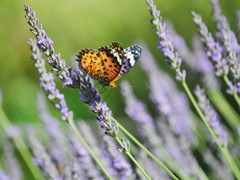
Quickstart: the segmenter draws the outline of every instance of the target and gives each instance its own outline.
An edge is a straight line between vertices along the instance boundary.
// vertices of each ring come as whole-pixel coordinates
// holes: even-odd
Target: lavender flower
[[[214,156],[214,153],[209,150],[210,149],[205,149],[202,154],[205,161],[210,167],[211,168],[210,172],[212,172],[216,178],[216,179],[229,180],[234,180],[234,178],[232,174],[231,175],[231,170],[226,162],[223,157],[220,157],[220,161],[219,162],[219,158]]]
[[[56,109],[58,109],[62,115],[62,119],[65,120],[69,120],[73,118],[73,114],[72,111],[69,111],[68,107],[67,107],[65,99],[63,94],[60,93],[58,89],[56,89],[56,85],[54,81],[54,78],[52,73],[47,73],[46,67],[45,66],[45,62],[42,58],[42,55],[36,45],[36,41],[31,39],[30,40],[28,44],[29,44],[32,51],[32,58],[35,62],[35,65],[40,75],[40,86],[42,86],[48,94],[48,97],[54,105]]]
[[[99,147],[101,143],[95,136],[95,134],[102,134],[102,132],[94,130],[95,131],[93,131],[88,123],[82,120],[79,120],[78,123],[79,131],[84,137],[88,143],[91,148],[92,148],[96,155],[99,159],[103,165],[104,167],[108,167],[110,165],[106,163],[105,158],[106,157],[102,156],[102,151]]]
[[[202,21],[202,19],[200,15],[198,15],[194,12],[192,12],[194,22],[195,22],[198,28],[198,32],[199,32],[202,38],[201,39],[204,44],[206,49],[205,48],[206,53],[210,59],[211,59],[214,64],[215,69],[217,77],[218,76],[227,76],[229,69],[229,68],[226,61],[222,56],[222,51],[223,51],[219,44],[220,43],[216,43],[213,38],[211,33],[209,33],[207,27]]]
[[[228,91],[230,94],[239,93],[240,91],[238,93],[238,89],[236,86],[240,81],[240,46],[235,35],[231,30],[229,26],[227,21],[226,16],[222,15],[221,9],[218,0],[211,0],[212,5],[213,17],[214,20],[216,24],[216,28],[220,31],[217,34],[218,39],[220,42],[223,48],[223,53],[226,58],[227,62],[229,66],[229,69],[233,78],[232,82],[234,87],[235,88],[231,87]]]
[[[186,44],[185,40],[175,31],[173,26],[169,21],[168,24],[167,22],[169,34],[170,34],[172,38],[172,42],[174,46],[179,53],[185,63],[190,67],[193,72],[197,72],[201,74],[200,79],[201,77],[202,82],[206,84],[208,88],[215,89],[219,89],[219,84],[217,79],[215,76],[214,68],[211,62],[209,61],[207,56],[204,51],[200,41],[198,37],[193,37],[192,42],[193,50],[191,51]]]
[[[60,178],[60,177],[59,173],[50,157],[45,148],[36,136],[35,131],[35,129],[31,126],[30,125],[26,127],[26,131],[28,135],[27,137],[29,141],[31,150],[32,150],[34,156],[34,160],[35,164],[39,167],[46,179],[59,180]]]
[[[93,162],[89,153],[82,143],[80,143],[78,137],[73,132],[73,131],[69,129],[69,138],[72,144],[72,147],[71,147],[73,154],[75,157],[80,166],[81,170],[80,169],[81,175],[87,179],[93,179],[102,180],[103,178]]]
[[[71,178],[68,180],[76,180],[83,179],[83,176],[81,176],[80,171],[80,165],[78,163],[74,163],[72,167],[72,169]]]
[[[67,166],[69,162],[65,156],[66,154],[70,154],[69,149],[68,148],[70,144],[67,141],[66,136],[62,133],[58,120],[54,118],[50,115],[48,108],[47,110],[47,105],[45,97],[42,93],[38,93],[37,100],[39,115],[43,124],[43,128],[49,135],[51,140],[50,153],[52,158],[59,168],[61,174],[67,173]],[[65,171],[61,170],[65,168]]]
[[[92,107],[92,112],[97,115],[96,119],[98,120],[100,125],[102,129],[105,129],[105,134],[110,136],[115,137],[117,134],[119,129],[116,123],[116,120],[112,117],[112,113],[110,109],[107,106],[106,102],[101,102],[101,98],[98,94],[97,90],[92,86],[91,81],[89,77],[86,77],[87,75],[85,70],[81,71],[80,71],[79,77],[80,75],[80,90],[81,98],[84,102]],[[80,68],[81,70],[81,65]]]
[[[199,166],[197,161],[190,150],[190,142],[185,138],[181,136],[177,138],[174,137],[174,134],[172,134],[168,127],[167,123],[163,121],[157,121],[157,126],[161,133],[162,138],[164,139],[164,143],[163,144],[164,148],[170,155],[178,165],[179,166],[181,167],[181,171],[183,171],[187,178],[192,177],[189,179],[204,179],[205,174],[204,173]]]
[[[7,137],[11,139],[16,139],[20,136],[20,132],[21,132],[19,127],[16,125],[11,124],[11,125],[7,127],[6,132]]]
[[[10,178],[6,175],[2,169],[0,169],[0,180],[10,180]]]
[[[146,155],[146,153],[140,150],[139,149],[137,155],[136,160],[137,158],[138,162],[142,164],[144,169],[146,170],[152,179],[159,179],[160,176],[161,178],[162,179],[166,180],[170,180],[173,178],[170,178],[168,174],[161,168],[151,159]],[[144,179],[144,178],[141,172],[138,171],[140,170],[136,170],[137,175],[141,178],[138,179]]]
[[[184,61],[186,62],[188,66],[192,68],[193,70],[197,70],[197,64],[196,66],[197,60],[196,62],[195,57],[194,55],[187,46],[187,45],[183,37],[180,36],[175,30],[173,24],[169,21],[167,21],[167,25],[166,27],[168,31],[171,36],[171,41],[174,47],[177,51],[183,60]]]
[[[120,84],[123,86],[125,90],[122,94],[125,98],[124,99],[126,104],[125,111],[132,120],[136,121],[138,131],[145,143],[150,149],[154,148],[157,144],[160,145],[161,143],[161,137],[158,136],[155,128],[154,121],[151,116],[147,111],[145,105],[134,97],[132,90],[129,83],[126,81],[124,81]],[[158,153],[155,154],[159,157],[161,155]]]
[[[200,86],[197,86],[194,92],[198,100],[198,104],[204,115],[210,126],[211,126],[219,140],[222,145],[227,145],[227,135],[226,131],[225,131],[220,123],[217,112],[216,112],[210,104],[210,102],[207,98],[204,92],[204,89],[201,89]]]
[[[119,179],[123,180],[134,179],[135,179],[135,174],[133,173],[133,169],[132,169],[130,164],[124,159],[123,155],[118,153],[115,151],[114,150],[116,145],[111,139],[107,137],[103,137],[104,144],[103,145],[104,153],[107,161],[109,161],[112,166],[112,170],[116,171],[114,172],[119,175]]]
[[[220,88],[220,84],[218,80],[215,75],[214,68],[214,67],[210,61],[205,53],[200,40],[198,37],[194,37],[192,42],[193,46],[193,54],[195,58],[196,56],[196,67],[201,74],[202,76],[202,82],[206,84],[206,86],[212,89],[213,90],[217,90]]]
[[[9,177],[13,180],[19,180],[23,179],[23,172],[19,163],[17,160],[16,155],[15,157],[14,150],[12,144],[6,141],[4,144],[3,148],[4,150],[5,160],[7,168],[9,173]]]
[[[211,34],[212,33],[209,33],[207,28],[205,24],[203,23],[200,15],[198,15],[194,12],[192,12],[192,13],[194,17],[193,21],[197,24],[199,31],[200,35],[202,36],[202,40],[206,48],[206,52],[208,56],[212,61],[214,64],[217,77],[218,76],[222,76],[227,77],[229,70],[230,69],[231,73],[233,69],[230,64],[230,67],[229,68],[227,61],[229,61],[225,59],[223,55],[224,53],[224,49],[218,45],[220,44],[215,42]],[[239,83],[236,79],[239,79],[237,78],[234,79],[236,80],[230,81],[228,81],[227,84],[229,88],[227,91],[228,93],[233,94],[237,93],[239,88]],[[240,67],[239,65],[236,65],[236,66],[235,70],[234,70],[236,77],[238,76],[238,70],[240,73],[240,68],[237,67],[238,66]]]
[[[165,135],[159,135],[158,132],[159,129],[157,128],[155,123],[151,116],[147,111],[146,108],[143,103],[136,99],[133,94],[129,84],[123,80],[122,84],[125,90],[127,90],[122,93],[125,97],[126,105],[125,111],[134,121],[136,121],[137,129],[140,135],[144,141],[144,145],[160,159],[163,159],[168,166],[170,167],[174,167],[174,169],[179,176],[183,179],[185,179],[188,175],[179,168],[179,166],[172,162],[174,161],[170,155],[169,156],[168,149],[166,152],[166,147],[164,147],[164,143],[162,143],[166,140],[163,138]],[[157,177],[157,174],[161,174],[164,176],[164,172],[155,172],[155,174],[153,173],[153,177]],[[151,60],[150,58],[146,58],[146,62],[147,60],[151,65]],[[162,118],[159,122],[160,125],[164,120],[166,119]],[[146,168],[146,172],[149,169],[150,172],[152,172],[147,166]],[[144,58],[147,53],[143,52],[143,56]],[[181,146],[180,144],[179,147]]]
[[[171,41],[171,37],[170,36],[166,30],[166,24],[162,22],[162,18],[160,15],[160,11],[156,10],[156,4],[155,6],[152,0],[147,0],[147,4],[148,3],[150,7],[149,9],[151,14],[153,18],[152,21],[153,26],[154,24],[154,29],[160,40],[158,43],[158,48],[161,49],[164,54],[166,58],[167,63],[176,71],[176,75],[175,78],[180,81],[185,81],[186,72],[185,70],[181,70],[180,68],[182,60],[179,56],[177,52],[174,51],[174,49],[173,45]]]
[[[52,65],[52,71],[57,73],[58,78],[61,80],[63,85],[66,86],[73,88],[77,88],[79,87],[79,83],[78,79],[73,78],[74,74],[74,73],[70,67],[66,64],[64,60],[61,59],[61,55],[59,54],[54,55],[53,41],[47,36],[46,32],[42,29],[42,25],[38,26],[39,21],[36,17],[36,13],[32,10],[32,8],[25,4],[24,9],[26,12],[26,16],[25,16],[28,20],[28,24],[34,29],[30,29],[31,32],[36,36],[37,42],[37,47],[41,50],[42,50],[44,54],[48,57],[49,57],[48,62],[51,67]]]
[[[188,139],[192,139],[194,136],[192,130],[192,124],[193,124],[191,116],[189,113],[189,107],[186,96],[182,93],[177,91],[177,89],[171,78],[166,74],[160,71],[157,67],[156,63],[155,63],[152,55],[148,51],[146,46],[142,44],[144,50],[142,53],[142,61],[140,61],[143,69],[146,71],[149,77],[149,89],[151,90],[150,99],[154,102],[156,106],[155,106],[160,115],[164,116],[167,121],[172,128],[173,132],[179,135],[183,135]],[[159,83],[159,77],[161,77],[161,83]]]

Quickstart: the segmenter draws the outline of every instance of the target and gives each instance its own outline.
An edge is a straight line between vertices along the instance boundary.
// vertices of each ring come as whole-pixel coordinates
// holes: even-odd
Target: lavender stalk
[[[135,121],[139,132],[144,140],[146,145],[148,148],[150,150],[159,158],[164,160],[166,164],[174,170],[181,178],[182,179],[188,180],[189,178],[188,177],[175,162],[168,153],[163,146],[162,137],[157,134],[157,128],[156,130],[154,121],[151,116],[147,112],[146,108],[143,103],[136,99],[133,94],[129,83],[125,81],[121,83],[125,90],[122,94],[125,96],[126,107],[125,110],[129,117]],[[143,50],[143,55],[145,55],[144,51]],[[150,64],[149,59],[147,60]]]
[[[5,160],[9,174],[10,178],[14,180],[19,180],[17,179],[22,180],[23,178],[23,172],[19,163],[17,160],[17,159],[14,152],[14,148],[12,144],[6,141],[5,143],[4,141],[4,148],[3,146],[5,156]],[[17,132],[16,134],[18,134]]]
[[[199,30],[198,30],[202,38],[201,39],[204,45],[205,45],[205,49],[206,53],[212,62],[215,68],[215,74],[218,76],[223,76],[225,81],[227,84],[231,84],[227,76],[229,71],[229,67],[227,63],[225,57],[224,59],[222,55],[222,51],[223,51],[218,42],[215,42],[213,38],[211,33],[209,33],[207,27],[202,21],[202,19],[200,15],[198,15],[194,12],[192,12],[192,13],[194,17],[193,19],[196,24],[197,25]],[[230,107],[224,106],[225,107],[219,105],[221,104],[227,104],[227,101],[224,99],[222,94],[218,93],[217,94],[212,91],[208,91],[209,96],[214,103],[215,101],[216,107],[217,105],[219,109],[222,109],[223,114],[228,117],[225,119],[229,119],[229,121],[228,121],[233,128],[234,130],[239,124],[239,117],[235,111],[229,106]],[[224,103],[222,103],[218,102],[220,101]],[[236,99],[235,97],[236,101],[239,101]]]
[[[111,179],[107,172],[101,164],[96,156],[92,150],[78,131],[73,121],[73,112],[69,111],[63,94],[60,94],[59,90],[56,87],[56,83],[55,85],[53,74],[51,73],[47,73],[44,60],[42,59],[42,55],[37,45],[36,41],[31,39],[29,42],[30,47],[32,51],[32,58],[35,62],[35,65],[37,69],[40,76],[40,84],[45,90],[48,94],[48,97],[56,109],[58,109],[62,115],[62,119],[67,122],[76,134],[83,144],[88,150],[94,160],[98,165],[102,171],[106,176],[109,179]]]
[[[32,159],[31,153],[29,151],[27,146],[19,134],[16,135],[16,130],[15,132],[8,134],[13,138],[13,142],[17,149],[27,165],[30,171],[35,179],[42,179],[43,177],[39,169],[33,164]],[[2,103],[0,100],[0,123],[2,127],[6,133],[9,132],[9,128],[13,127],[12,126],[11,122],[10,122],[2,108]],[[2,99],[2,93],[0,93],[1,95],[0,99]],[[11,136],[14,134],[15,134],[15,136]],[[18,131],[17,133],[19,133]]]
[[[45,178],[48,179],[56,180],[60,179],[60,175],[57,169],[48,153],[43,145],[38,139],[35,132],[36,131],[32,126],[28,125],[26,129],[27,135],[30,145],[30,147],[32,151],[35,158],[34,159],[35,163],[41,170]]]
[[[199,115],[203,121],[209,132],[214,139],[219,149],[222,153],[231,167],[237,179],[240,179],[240,174],[239,170],[236,165],[227,148],[222,146],[222,145],[219,141],[210,125],[208,123],[202,112],[196,102],[186,82],[185,81],[186,71],[180,69],[181,61],[181,59],[175,51],[173,47],[171,42],[171,38],[168,33],[167,34],[165,27],[167,25],[162,22],[162,18],[160,15],[160,11],[157,11],[156,6],[153,2],[152,0],[147,0],[147,2],[150,8],[149,9],[152,16],[153,16],[152,23],[154,25],[156,33],[159,37],[160,38],[159,47],[163,52],[169,65],[176,71],[176,78],[177,80],[181,80],[183,86],[188,96],[195,108]],[[224,73],[226,71],[220,71],[221,73],[223,72]]]
[[[198,100],[198,104],[203,113],[207,120],[210,126],[211,126],[223,147],[227,146],[227,132],[225,131],[220,123],[218,114],[217,113],[213,108],[210,103],[210,102],[207,98],[204,92],[204,89],[201,89],[200,86],[197,86],[194,92]]]
[[[227,17],[222,14],[221,9],[219,4],[219,0],[211,0],[213,16],[214,22],[215,20],[216,27],[218,31],[217,33],[217,37],[223,49],[223,54],[229,66],[230,73],[232,80],[231,79],[231,84],[227,84],[229,85],[229,90],[228,88],[227,92],[233,95],[239,103],[240,99],[239,96],[236,94],[240,93],[240,89],[239,89],[238,85],[240,82],[240,66],[239,62],[240,54],[240,46],[234,33],[230,28],[226,18]]]
[[[218,42],[215,42],[213,38],[211,33],[209,33],[207,27],[202,21],[202,19],[200,15],[198,15],[194,12],[192,12],[194,22],[195,22],[198,28],[198,31],[202,38],[201,39],[204,44],[206,48],[207,49],[205,49],[208,56],[211,60],[214,65],[215,69],[215,73],[217,76],[221,76],[225,79],[224,80],[229,87],[229,88],[228,92],[233,95],[235,99],[239,106],[240,106],[240,100],[237,94],[237,88],[235,84],[228,79],[229,69],[232,69],[229,65],[227,58],[224,55],[224,51],[223,49]]]
[[[169,32],[171,35],[173,43],[174,46],[179,53],[185,63],[195,72],[196,72],[200,73],[200,77],[202,82],[207,88],[207,93],[209,97],[214,104],[219,110],[232,128],[233,129],[237,129],[235,128],[239,126],[239,118],[240,118],[236,112],[229,103],[221,92],[220,89],[220,84],[218,81],[217,77],[215,75],[214,67],[213,65],[208,58],[208,57],[204,51],[200,38],[196,37],[194,37],[192,42],[193,50],[193,51],[190,50],[186,44],[186,43],[182,37],[174,30],[173,25],[169,22],[168,24],[167,22]],[[210,37],[209,40],[211,39]]]

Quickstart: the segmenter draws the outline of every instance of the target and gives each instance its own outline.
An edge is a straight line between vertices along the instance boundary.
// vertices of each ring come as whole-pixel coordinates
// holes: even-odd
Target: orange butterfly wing
[[[108,46],[104,46],[99,48],[98,51],[88,48],[79,51],[77,55],[76,59],[80,64],[81,68],[87,70],[88,75],[94,79],[98,80],[101,85],[106,86],[116,87],[116,86],[115,82],[130,71],[132,67],[134,67],[137,62],[138,61],[141,54],[141,47],[137,45],[133,45],[125,49],[123,49],[122,44],[118,42],[113,42]]]
[[[100,47],[98,51],[88,48],[83,49],[78,52],[76,60],[80,63],[83,69],[87,70],[88,75],[94,79],[98,80],[101,85],[105,86],[109,86],[111,82],[112,81],[117,77],[120,72],[122,60],[124,56],[124,52],[121,44],[117,42],[113,42],[111,45],[107,46]],[[117,86],[114,83],[113,87]]]

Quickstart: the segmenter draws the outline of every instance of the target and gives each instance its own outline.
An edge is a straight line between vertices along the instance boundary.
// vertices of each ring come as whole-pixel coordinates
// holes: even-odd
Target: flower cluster
[[[198,31],[202,37],[201,41],[202,40],[206,48],[206,53],[210,59],[211,59],[214,64],[217,77],[218,76],[225,76],[228,74],[229,68],[226,61],[222,56],[222,48],[219,43],[215,42],[213,38],[211,33],[209,33],[207,27],[202,21],[202,19],[200,15],[198,15],[194,12],[192,12],[194,22],[195,22],[198,27]]]
[[[45,62],[43,58],[42,60],[42,55],[40,52],[39,48],[37,47],[37,43],[35,40],[31,39],[28,43],[32,51],[32,58],[35,62],[35,65],[37,69],[40,76],[40,86],[43,87],[48,94],[48,97],[53,104],[54,104],[55,108],[57,108],[63,116],[62,117],[63,120],[69,120],[73,118],[73,114],[72,111],[69,111],[68,107],[67,107],[65,99],[63,93],[62,95],[56,87],[56,85],[54,81],[54,77],[52,73],[48,73],[45,66]]]
[[[167,26],[167,28],[172,38],[172,42],[176,50],[182,58],[184,63],[185,63],[190,67],[193,72],[199,72],[201,76],[197,76],[197,78],[201,78],[201,81],[210,89],[218,90],[220,86],[220,85],[216,76],[215,77],[214,67],[210,61],[208,59],[207,55],[205,54],[203,46],[200,39],[197,36],[193,37],[192,42],[192,50],[188,47],[183,37],[180,36],[175,30],[172,23],[168,21]]]
[[[227,143],[227,134],[226,132],[221,125],[219,119],[217,112],[215,111],[211,105],[209,100],[207,98],[204,92],[204,89],[201,89],[200,86],[197,86],[194,92],[197,97],[198,101],[198,104],[204,114],[205,118],[206,118],[210,125],[214,130],[215,133],[219,138],[222,145],[226,145]]]
[[[73,88],[77,88],[79,87],[79,83],[78,79],[73,78],[75,74],[76,73],[71,71],[73,70],[66,64],[64,60],[61,59],[61,55],[59,54],[54,54],[53,41],[51,40],[43,29],[41,24],[38,28],[38,25],[39,21],[36,17],[36,13],[32,10],[32,8],[25,4],[24,9],[26,12],[26,16],[25,16],[28,20],[28,24],[33,28],[29,30],[36,36],[37,42],[37,46],[48,58],[49,56],[48,62],[51,67],[52,65],[52,71],[56,73],[57,73],[58,78],[61,80],[63,85],[66,86]]]
[[[240,46],[234,33],[230,28],[226,18],[227,17],[222,14],[221,9],[219,5],[219,0],[211,0],[212,6],[213,18],[214,20],[218,31],[216,35],[218,40],[221,44],[223,49],[223,54],[226,59],[227,63],[228,63],[230,72],[233,78],[232,83],[234,84],[229,88],[228,92],[231,94],[236,93],[240,93],[238,89],[238,85],[240,82],[240,63],[239,65],[240,57]]]
[[[154,30],[160,39],[160,41],[158,41],[158,48],[161,49],[165,56],[168,63],[176,72],[176,76],[175,76],[177,80],[183,81],[185,80],[186,72],[185,70],[181,70],[180,68],[182,61],[182,59],[180,58],[178,53],[174,51],[174,47],[172,43],[171,38],[169,34],[166,29],[166,24],[162,22],[162,18],[160,15],[160,11],[157,10],[152,0],[147,0],[147,4],[148,3],[150,7],[149,9],[153,17],[152,21],[151,21],[154,26]]]
[[[60,54],[54,55],[53,43],[42,28],[42,24],[38,27],[39,20],[36,18],[36,14],[29,6],[25,5],[26,17],[30,26],[32,27],[31,32],[36,35],[37,41],[31,39],[29,43],[32,51],[32,59],[37,62],[34,64],[37,68],[40,75],[41,73],[40,81],[41,81],[40,85],[48,92],[49,92],[48,97],[54,104],[55,106],[63,115],[62,119],[65,120],[72,119],[73,116],[71,111],[69,112],[63,95],[56,89],[56,85],[54,82],[54,77],[52,73],[47,73],[45,66],[45,62],[40,51],[41,51],[48,57],[48,63],[52,68],[53,72],[57,73],[58,78],[64,83],[62,84],[71,88],[79,88],[80,90],[81,98],[84,102],[92,107],[92,112],[96,114],[101,127],[105,130],[105,134],[111,136],[115,137],[118,131],[118,127],[116,124],[116,120],[112,119],[111,110],[107,107],[107,103],[101,102],[101,97],[99,96],[97,91],[92,85],[86,71],[83,70],[79,64],[80,71],[74,70],[66,64],[64,60],[60,58]],[[55,103],[56,100],[59,103]]]

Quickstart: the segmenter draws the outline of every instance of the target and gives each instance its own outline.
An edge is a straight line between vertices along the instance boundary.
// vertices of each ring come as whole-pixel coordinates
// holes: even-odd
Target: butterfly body
[[[97,51],[90,48],[86,48],[79,51],[77,55],[76,60],[80,63],[80,67],[86,70],[89,76],[99,81],[102,86],[109,86],[115,88],[117,85],[114,83],[124,75],[127,74],[136,63],[140,57],[141,53],[141,47],[137,45],[130,46],[124,50],[120,42],[112,42],[110,45],[101,47]]]

